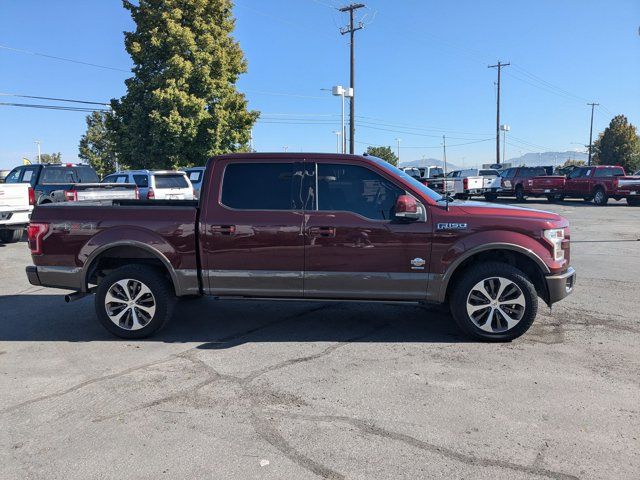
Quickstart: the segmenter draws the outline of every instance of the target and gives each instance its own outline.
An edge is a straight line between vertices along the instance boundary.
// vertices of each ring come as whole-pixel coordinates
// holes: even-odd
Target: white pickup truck
[[[467,199],[472,196],[482,195],[489,186],[493,180],[498,175],[498,171],[487,169],[466,169],[464,170],[456,170],[452,171],[447,174],[447,191],[455,197],[462,199]]]
[[[0,242],[7,243],[11,243],[19,241],[22,237],[23,232],[28,223],[35,201],[34,191],[29,184],[0,184]]]

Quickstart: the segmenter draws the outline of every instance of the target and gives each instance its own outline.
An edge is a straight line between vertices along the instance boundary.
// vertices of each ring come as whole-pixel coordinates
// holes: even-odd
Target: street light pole
[[[339,131],[335,131],[333,132],[336,136],[336,153],[340,153],[340,140],[341,132]]]
[[[36,143],[38,148],[38,164],[41,164],[41,142],[37,140],[33,143]]]
[[[510,130],[510,126],[505,124],[501,125],[500,126],[500,130],[504,131],[503,132],[503,144],[502,161],[504,162],[506,159],[506,133]]]
[[[398,165],[400,164],[400,144],[401,140],[400,138],[396,138],[397,145],[397,149]]]

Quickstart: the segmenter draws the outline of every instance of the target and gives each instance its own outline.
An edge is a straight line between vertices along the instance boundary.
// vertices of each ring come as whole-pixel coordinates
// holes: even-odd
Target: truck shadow
[[[240,300],[220,300],[205,298],[179,301],[169,324],[155,336],[139,342],[198,343],[197,349],[227,349],[246,343],[271,342],[393,342],[453,343],[468,341],[458,332],[448,311],[441,307],[404,304],[340,302],[315,302]],[[66,305],[60,295],[29,295],[0,296],[0,341],[26,342],[35,341],[64,341],[68,342],[121,341],[106,331],[95,318],[92,296]]]

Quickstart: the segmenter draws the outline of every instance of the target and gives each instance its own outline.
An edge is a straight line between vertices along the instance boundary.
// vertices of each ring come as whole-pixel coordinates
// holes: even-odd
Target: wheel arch
[[[441,281],[439,299],[443,302],[447,301],[457,280],[468,268],[479,263],[490,262],[502,262],[516,267],[525,273],[533,284],[538,294],[544,301],[548,302],[549,295],[545,279],[545,275],[550,273],[550,270],[543,260],[533,251],[519,245],[506,243],[491,243],[471,249],[452,263],[444,274]]]
[[[84,264],[82,275],[82,283],[83,291],[88,291],[90,283],[98,284],[101,270],[110,270],[122,266],[131,264],[133,259],[134,263],[146,264],[154,266],[160,269],[166,274],[170,281],[175,292],[177,292],[179,284],[178,278],[174,268],[167,257],[161,252],[148,244],[132,240],[124,240],[99,247],[90,254]]]

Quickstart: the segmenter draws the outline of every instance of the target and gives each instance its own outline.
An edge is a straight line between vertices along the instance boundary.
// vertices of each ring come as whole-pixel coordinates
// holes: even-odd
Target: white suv
[[[196,199],[195,191],[190,181],[185,172],[179,171],[161,171],[139,170],[132,170],[130,171],[122,171],[109,175],[102,180],[103,183],[135,183],[139,191],[139,198],[144,199],[191,200]]]

